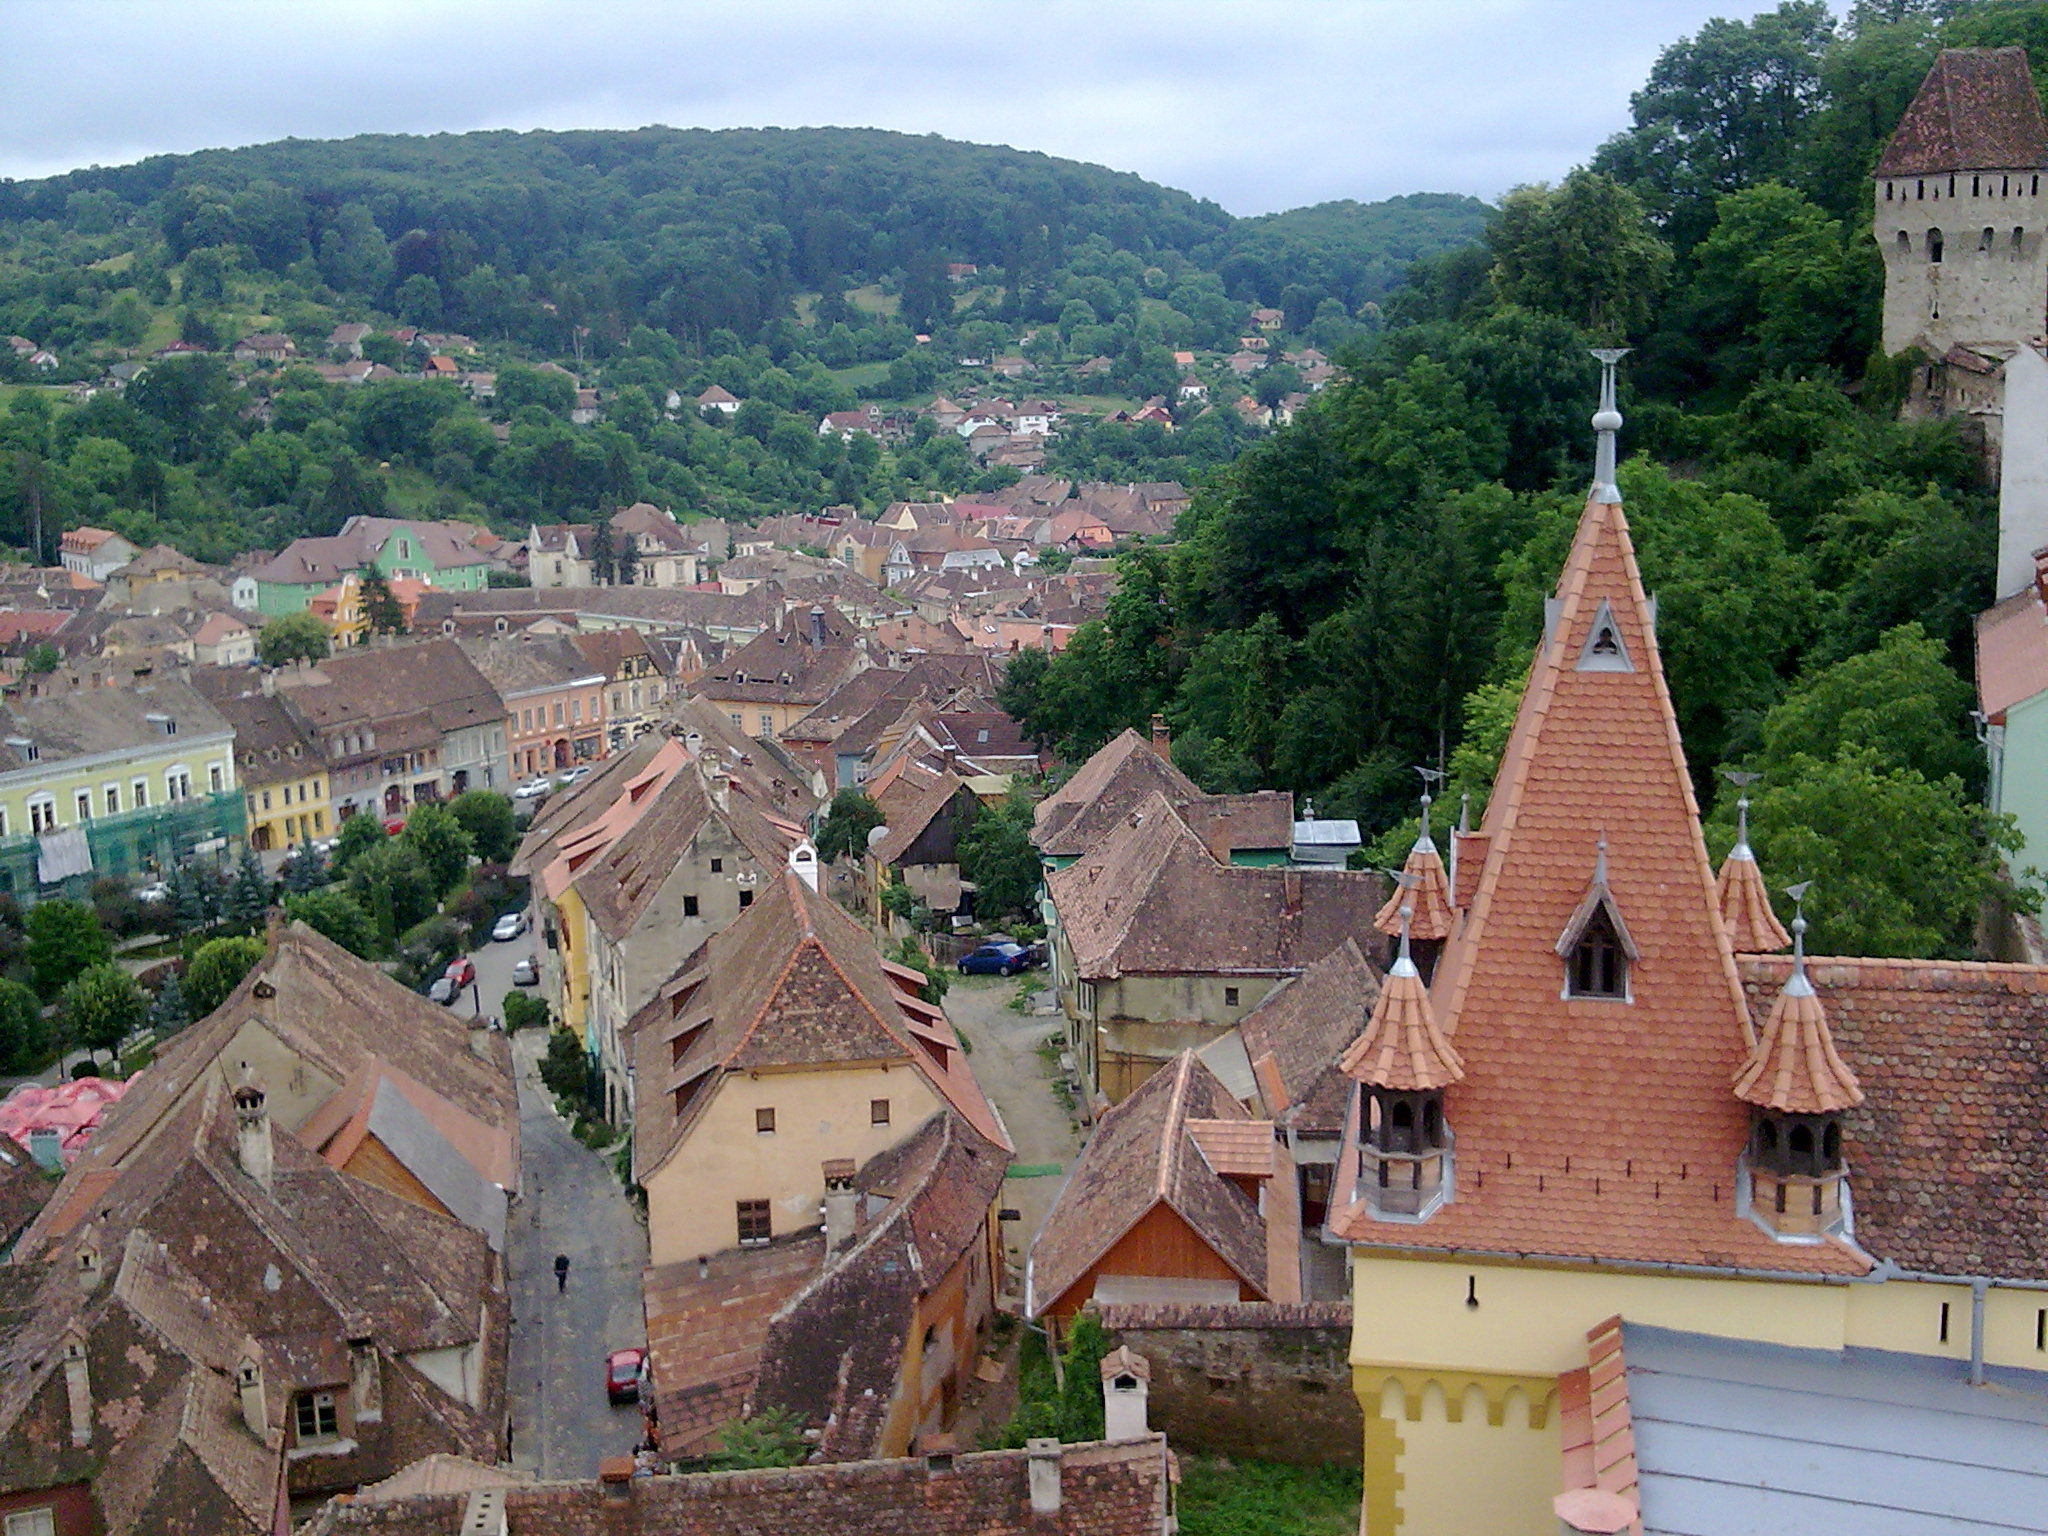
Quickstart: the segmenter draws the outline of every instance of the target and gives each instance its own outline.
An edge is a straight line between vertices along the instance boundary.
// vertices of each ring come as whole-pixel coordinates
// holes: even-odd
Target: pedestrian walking
[[[570,1259],[565,1255],[558,1254],[554,1260],[554,1272],[557,1283],[558,1294],[565,1292],[566,1286],[566,1280],[570,1265]]]

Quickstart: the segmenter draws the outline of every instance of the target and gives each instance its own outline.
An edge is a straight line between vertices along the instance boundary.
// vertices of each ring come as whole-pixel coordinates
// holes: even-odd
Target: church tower
[[[1954,346],[1988,349],[1994,359],[2048,330],[2048,131],[2023,48],[1947,49],[1941,52],[1878,162],[1874,186],[1874,230],[1886,267],[1882,346],[1888,356],[1918,345],[1932,364],[1940,364]]]

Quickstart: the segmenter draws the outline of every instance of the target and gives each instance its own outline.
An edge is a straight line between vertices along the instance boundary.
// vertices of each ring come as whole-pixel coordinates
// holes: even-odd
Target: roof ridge
[[[1159,1174],[1156,1183],[1156,1197],[1172,1205],[1174,1191],[1169,1189],[1169,1182],[1178,1190],[1178,1160],[1174,1143],[1185,1131],[1184,1103],[1194,1058],[1193,1051],[1183,1051],[1175,1062],[1176,1081],[1162,1128]]]

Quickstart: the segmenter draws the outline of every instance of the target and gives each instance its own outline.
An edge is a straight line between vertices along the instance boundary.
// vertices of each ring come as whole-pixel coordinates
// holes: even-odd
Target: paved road
[[[648,1259],[644,1226],[608,1165],[573,1139],[536,1074],[545,1039],[538,1030],[514,1036],[521,1114],[523,1192],[513,1214],[507,1261],[514,1316],[509,1365],[514,1463],[547,1478],[593,1477],[603,1456],[630,1454],[641,1432],[637,1409],[607,1404],[602,1365],[609,1350],[645,1344],[639,1279]],[[487,1011],[505,987],[486,979],[484,960],[499,960],[487,950],[477,956]],[[572,1260],[565,1292],[558,1294],[551,1267],[557,1253]],[[494,945],[506,975],[523,944]]]
[[[996,1104],[1016,1146],[1017,1167],[1059,1165],[1061,1174],[1007,1180],[1003,1194],[1003,1206],[1020,1211],[1022,1220],[1003,1224],[1013,1297],[1021,1301],[1023,1268],[1030,1244],[1043,1223],[1084,1140],[1072,1114],[1054,1094],[1053,1074],[1037,1047],[1060,1028],[1059,1017],[1016,1013],[1007,1006],[1017,993],[1018,981],[1010,978],[955,976],[945,999],[946,1011],[970,1047],[970,1062],[985,1093]],[[1050,1003],[1050,993],[1039,993],[1037,1002]]]

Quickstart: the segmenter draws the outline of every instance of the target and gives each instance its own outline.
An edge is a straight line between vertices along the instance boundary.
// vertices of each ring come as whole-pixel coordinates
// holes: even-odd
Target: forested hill
[[[697,346],[720,327],[751,343],[765,324],[795,315],[797,297],[883,283],[902,297],[902,319],[926,330],[951,317],[946,264],[971,262],[1000,281],[1005,320],[1057,319],[1061,269],[1091,241],[1137,255],[1159,273],[1159,299],[1189,270],[1221,274],[1231,300],[1306,311],[1333,297],[1349,313],[1388,294],[1408,262],[1476,238],[1490,211],[1475,199],[1432,195],[1375,205],[1340,203],[1271,218],[1237,221],[1218,206],[1124,173],[1033,153],[867,129],[646,130],[500,133],[285,142],[176,156],[0,186],[0,242],[33,226],[121,246],[124,235],[162,235],[164,257],[180,263],[197,250],[227,250],[263,271],[321,283],[339,296],[397,309],[404,284],[418,276],[436,284],[437,323],[551,346],[570,322],[618,336],[643,323]]]

